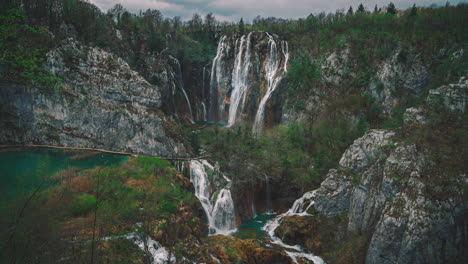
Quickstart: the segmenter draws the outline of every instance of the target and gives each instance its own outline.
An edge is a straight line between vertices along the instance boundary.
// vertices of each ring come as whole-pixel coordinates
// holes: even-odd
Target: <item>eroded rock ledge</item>
[[[174,139],[177,135],[168,135],[168,131],[173,132],[173,121],[165,116],[161,109],[161,91],[159,87],[150,84],[136,72],[132,70],[124,60],[101,49],[84,46],[70,38],[47,54],[46,69],[54,73],[63,80],[63,87],[58,96],[36,89],[13,84],[0,84],[0,127],[0,142],[18,144],[41,144],[80,147],[89,147],[160,156],[187,156],[185,147]]]

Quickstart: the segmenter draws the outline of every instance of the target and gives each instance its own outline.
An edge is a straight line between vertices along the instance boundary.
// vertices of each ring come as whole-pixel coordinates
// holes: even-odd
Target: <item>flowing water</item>
[[[269,178],[266,174],[265,176],[265,180],[266,198],[266,212],[267,214],[271,214],[273,213],[272,209],[271,194],[271,189],[269,181]]]
[[[195,195],[200,201],[208,219],[209,231],[209,235],[221,234],[228,235],[236,231],[235,218],[235,210],[233,201],[230,190],[226,187],[222,188],[217,192],[213,192],[214,189],[210,180],[211,177],[215,181],[216,173],[215,168],[205,160],[198,161],[193,159],[190,163],[190,180],[195,188]],[[230,186],[230,181],[224,174],[222,179],[228,182],[227,186]]]
[[[233,235],[233,236],[238,237],[244,239],[258,239],[261,241],[268,240],[269,236],[268,233],[263,230],[263,228],[268,221],[275,217],[273,214],[262,214],[257,216],[250,220],[244,221]]]
[[[216,57],[213,59],[210,80],[210,104],[209,115],[210,121],[216,121],[215,119],[217,110],[216,109],[217,104],[216,91],[216,87],[219,87],[223,78],[222,63],[225,51],[228,47],[228,43],[226,41],[226,36],[222,36],[218,44]]]
[[[252,56],[252,31],[248,35],[244,35],[239,39],[237,39],[234,45],[234,61],[232,67],[232,72],[230,80],[227,80],[228,74],[226,71],[229,55],[230,43],[225,35],[219,40],[216,56],[212,62],[210,81],[210,101],[208,115],[208,120],[213,121],[226,121],[226,126],[231,127],[242,118],[246,101],[249,84],[249,76],[251,72],[252,64],[251,60]],[[268,52],[264,70],[267,83],[267,91],[260,101],[255,117],[253,128],[253,133],[258,134],[262,133],[266,105],[273,92],[275,91],[287,71],[289,55],[288,43],[285,41],[277,42],[274,37],[265,32],[268,38]],[[224,115],[226,105],[229,105],[227,117]],[[218,94],[227,89],[229,85],[229,90],[226,94]]]
[[[230,98],[228,121],[227,127],[231,127],[236,121],[240,105],[242,99],[242,103],[241,110],[242,110],[246,97],[246,91],[248,87],[248,79],[250,66],[251,64],[250,60],[251,50],[250,52],[251,44],[251,40],[252,32],[247,36],[242,36],[238,47],[236,47],[237,51],[237,54],[235,58],[234,67],[232,74],[232,90]]]
[[[191,104],[188,96],[184,88],[184,86],[182,76],[182,72],[181,68],[180,63],[177,59],[169,55],[169,57],[177,67],[177,74],[172,74],[178,76],[175,76],[179,87],[184,97],[187,104],[187,107],[189,111],[190,116],[190,120],[193,124],[194,122],[194,116],[192,110]],[[173,92],[173,96],[175,94],[174,90]],[[173,85],[176,87],[178,86]]]
[[[286,213],[276,216],[275,218],[268,221],[262,229],[267,232],[270,238],[272,244],[276,244],[284,248],[286,253],[290,256],[293,261],[297,263],[297,259],[306,259],[312,261],[316,264],[324,264],[324,261],[319,257],[305,250],[301,247],[297,245],[290,245],[286,244],[279,238],[275,236],[275,231],[280,225],[284,217],[292,216],[296,215],[301,216],[311,216],[307,211],[314,203],[313,199],[315,196],[315,191],[311,191],[306,193],[300,198],[295,201],[293,205]]]
[[[269,40],[269,50],[266,64],[265,65],[265,69],[268,87],[266,93],[260,102],[255,118],[253,126],[253,134],[260,135],[262,131],[263,127],[265,111],[266,104],[271,95],[276,89],[283,77],[285,72],[287,71],[287,63],[289,58],[289,54],[287,42],[283,41],[281,44],[282,52],[284,57],[284,61],[283,72],[277,73],[280,65],[281,55],[278,50],[276,42],[272,36],[267,33]]]
[[[144,252],[148,252],[151,256],[151,264],[170,264],[178,262],[175,257],[167,251],[165,247],[164,247],[158,242],[154,240],[150,237],[143,238],[136,233],[132,233],[124,237],[130,240],[140,248]]]
[[[207,121],[207,111],[206,106],[204,102],[201,103],[202,107],[203,117],[203,121]]]

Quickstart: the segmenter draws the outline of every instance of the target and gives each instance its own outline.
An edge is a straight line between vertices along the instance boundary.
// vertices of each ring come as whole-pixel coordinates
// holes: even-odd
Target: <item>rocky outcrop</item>
[[[241,239],[233,237],[221,236],[212,236],[207,238],[205,242],[211,245],[209,249],[211,256],[220,261],[217,263],[246,263],[269,264],[287,264],[291,263],[291,259],[286,254],[279,250],[275,250],[274,248],[268,248],[264,246],[256,239]]]
[[[404,117],[403,116],[404,125],[408,126],[413,125],[423,125],[427,124],[428,121],[425,115],[424,109],[412,107],[405,110]]]
[[[174,122],[166,117],[160,109],[162,104],[160,88],[150,84],[136,72],[132,71],[127,63],[120,58],[97,48],[86,47],[73,40],[69,39],[47,54],[46,68],[62,79],[63,86],[57,94],[11,84],[2,84],[1,95],[1,121],[0,142],[5,143],[26,144],[30,143],[66,146],[99,148],[162,156],[183,156],[187,154],[184,146],[172,138],[178,137],[171,128],[172,135],[168,136],[167,132]]]
[[[367,93],[376,99],[382,106],[384,114],[390,114],[393,109],[398,106],[404,101],[421,93],[424,89],[429,81],[430,73],[428,67],[424,64],[419,56],[410,50],[404,50],[398,49],[392,55],[380,65],[374,79],[369,86],[367,90]]]
[[[419,145],[399,139],[395,133],[383,130],[372,130],[354,142],[346,151],[340,161],[340,169],[330,171],[321,186],[316,192],[314,208],[318,215],[307,220],[289,219],[278,228],[279,234],[286,240],[300,244],[315,252],[322,249],[318,245],[317,237],[323,237],[323,232],[313,231],[319,218],[339,216],[347,212],[347,233],[367,237],[367,252],[364,257],[366,263],[453,263],[467,259],[468,255],[466,248],[468,237],[466,232],[468,225],[466,218],[468,203],[463,197],[463,188],[468,182],[466,173],[445,172],[448,175],[441,175],[437,166],[444,166],[433,160],[434,149],[423,148]],[[309,230],[315,239],[309,238],[295,240],[295,229],[297,225],[302,226],[301,230]],[[324,238],[322,243],[330,243]]]
[[[462,77],[458,83],[451,84],[439,87],[439,88],[429,91],[429,95],[427,101],[432,107],[437,108],[441,107],[446,110],[457,113],[465,113],[467,109],[468,103],[468,80],[466,77]]]

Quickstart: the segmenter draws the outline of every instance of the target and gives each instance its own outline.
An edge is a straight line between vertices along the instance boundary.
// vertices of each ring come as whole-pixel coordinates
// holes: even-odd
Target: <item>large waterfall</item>
[[[260,134],[265,122],[265,112],[267,108],[267,104],[273,93],[277,89],[287,70],[289,57],[288,42],[280,41],[276,35],[271,35],[265,32],[251,32],[237,39],[225,36],[219,40],[216,57],[212,60],[210,82],[210,95],[208,117],[210,121],[225,122],[227,127],[231,127],[241,119],[254,121],[253,126],[253,133]]]
[[[275,90],[287,70],[287,64],[289,56],[288,46],[286,41],[281,42],[281,49],[285,59],[284,60],[283,72],[278,74],[278,69],[280,66],[280,60],[281,60],[277,45],[273,37],[267,33],[269,40],[269,49],[267,61],[265,67],[266,76],[267,80],[268,88],[266,93],[260,102],[255,118],[253,126],[253,134],[260,135],[263,128],[264,119],[265,111],[266,104],[271,95]]]
[[[277,244],[281,246],[286,249],[285,251],[291,258],[295,263],[300,263],[296,260],[299,258],[307,259],[312,261],[316,264],[324,264],[324,261],[320,257],[316,256],[311,253],[304,250],[299,246],[297,245],[292,246],[284,243],[280,238],[276,237],[275,231],[280,225],[284,217],[292,216],[296,215],[301,216],[312,216],[307,212],[311,206],[312,207],[314,203],[313,199],[315,196],[316,191],[312,191],[306,193],[300,198],[295,201],[293,205],[286,213],[282,214],[267,222],[267,223],[263,228],[269,235],[272,243]]]
[[[214,167],[205,160],[198,161],[193,159],[190,163],[190,180],[195,188],[195,196],[200,200],[208,219],[209,231],[209,235],[220,234],[228,235],[236,231],[234,203],[230,191],[227,187],[222,188],[217,192],[213,192],[213,185],[210,181],[210,177],[214,180],[223,180],[227,182],[226,186],[230,185],[230,180],[225,176],[221,179],[214,179],[217,172]]]
[[[228,43],[226,41],[226,36],[223,36],[220,40],[218,44],[216,57],[213,59],[210,80],[210,102],[209,107],[210,107],[209,111],[210,115],[209,118],[213,121],[216,117],[216,112],[218,112],[216,108],[217,106],[217,94],[215,89],[220,86],[223,79],[223,73],[222,69],[223,63],[223,57],[225,56],[225,52],[228,47]]]
[[[237,53],[234,64],[234,67],[232,75],[232,90],[230,100],[228,122],[227,126],[230,127],[235,123],[237,116],[238,109],[242,98],[242,107],[245,103],[246,95],[246,91],[248,87],[248,79],[250,64],[250,54],[251,40],[252,32],[246,37],[242,36],[238,47],[236,47]]]

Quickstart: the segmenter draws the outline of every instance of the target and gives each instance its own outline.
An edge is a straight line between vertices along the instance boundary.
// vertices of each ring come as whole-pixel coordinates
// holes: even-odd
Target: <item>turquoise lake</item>
[[[261,214],[255,218],[244,222],[238,227],[238,231],[232,235],[243,239],[247,239],[256,238],[262,240],[266,237],[268,236],[266,232],[262,230],[262,228],[267,222],[269,220],[275,217],[277,215],[269,214]]]
[[[20,192],[28,192],[34,187],[39,185],[40,183],[61,170],[73,168],[82,170],[94,168],[98,166],[117,166],[123,163],[127,160],[127,156],[114,154],[86,151],[73,151],[58,149],[36,148],[17,148],[13,149],[0,149],[0,200],[5,197],[11,197]]]

